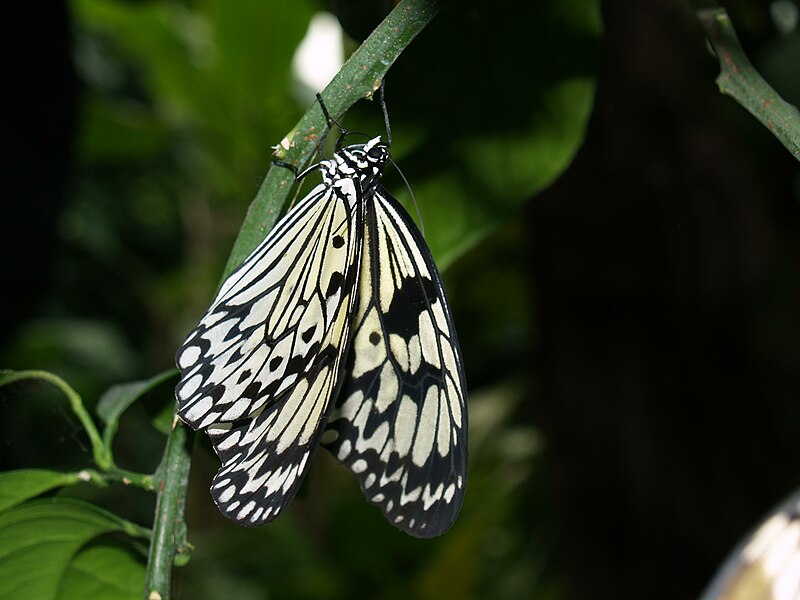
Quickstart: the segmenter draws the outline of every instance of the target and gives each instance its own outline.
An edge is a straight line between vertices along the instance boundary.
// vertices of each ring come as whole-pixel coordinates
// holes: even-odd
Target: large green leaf
[[[0,514],[0,598],[26,598],[47,600],[59,598],[58,593],[60,584],[74,556],[87,542],[102,534],[121,531],[143,537],[147,534],[144,530],[116,516],[90,504],[76,500],[55,498],[26,503]]]
[[[210,0],[200,3],[157,2],[131,3],[112,0],[76,0],[73,4],[78,22],[89,32],[111,39],[118,52],[136,65],[158,119],[185,131],[189,143],[182,159],[189,160],[195,174],[219,191],[243,194],[252,189],[258,170],[269,164],[269,146],[281,139],[296,118],[298,110],[293,100],[290,73],[292,55],[306,31],[314,6],[309,0],[296,0],[292,2],[263,2],[259,0]],[[107,110],[105,116],[127,114],[122,110]],[[92,63],[85,60],[84,70],[92,70]]]
[[[109,600],[140,600],[144,592],[145,566],[132,551],[117,546],[99,545],[89,547],[81,551],[70,564],[59,591],[58,600],[84,600],[88,599]]]
[[[83,480],[79,473],[65,473],[40,469],[25,469],[0,473],[0,513],[23,502],[55,488],[74,484]]]
[[[599,2],[592,0],[547,0],[523,3],[504,1],[490,3],[468,0],[448,6],[404,53],[387,77],[387,99],[392,125],[395,157],[409,178],[423,217],[427,241],[440,266],[444,267],[501,222],[509,218],[526,201],[553,182],[566,168],[581,145],[594,100],[597,47],[601,30]],[[364,107],[372,113],[373,133],[383,130],[377,107]],[[402,201],[409,199],[399,179],[389,187]]]

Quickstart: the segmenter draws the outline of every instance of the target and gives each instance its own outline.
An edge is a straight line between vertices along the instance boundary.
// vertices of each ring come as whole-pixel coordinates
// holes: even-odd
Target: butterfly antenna
[[[419,224],[421,233],[424,239],[425,237],[424,224],[421,215],[413,190],[411,187],[409,182],[406,177],[402,171],[393,159],[389,158],[390,163],[393,165],[403,180],[406,186],[409,191],[415,210]]]
[[[379,101],[383,114],[385,123],[385,127],[387,135],[387,144],[391,147],[392,139],[391,130],[389,118],[385,100],[385,78],[381,82],[379,90]]]

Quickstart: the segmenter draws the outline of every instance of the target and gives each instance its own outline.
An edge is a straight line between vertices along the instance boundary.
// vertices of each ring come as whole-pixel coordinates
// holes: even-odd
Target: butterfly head
[[[383,141],[378,136],[363,144],[354,144],[338,150],[323,170],[323,177],[328,183],[345,178],[358,178],[361,182],[361,189],[365,190],[375,185],[381,178],[385,165],[391,160],[388,143]]]
[[[385,142],[378,136],[363,145],[362,151],[367,161],[373,165],[378,167],[382,170],[385,165],[390,159],[389,144]]]

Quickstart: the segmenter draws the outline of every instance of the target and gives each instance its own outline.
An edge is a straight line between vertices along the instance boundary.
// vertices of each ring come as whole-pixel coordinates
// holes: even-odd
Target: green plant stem
[[[163,458],[157,472],[158,488],[158,496],[149,555],[146,581],[145,596],[148,600],[167,600],[170,596],[171,576],[173,564],[185,564],[189,552],[191,548],[186,539],[186,526],[184,518],[185,499],[191,461],[191,449],[195,433],[187,429],[177,418],[169,437]]]
[[[154,491],[156,488],[156,482],[153,475],[143,474],[123,469],[114,466],[104,471],[104,475],[108,480],[120,482],[126,485],[133,485],[148,491]]]
[[[321,94],[332,117],[336,120],[360,99],[371,97],[392,65],[402,52],[439,11],[438,0],[403,0],[395,8],[352,55]],[[249,208],[223,273],[223,282],[263,239],[277,220],[292,188],[293,178],[287,169],[272,165]],[[315,102],[297,124],[276,147],[275,156],[283,161],[300,166],[306,164],[316,150],[321,135],[325,133],[327,125],[319,105]]]
[[[122,469],[112,468],[105,471],[97,471],[90,469],[83,469],[77,473],[78,481],[88,482],[103,487],[108,485],[113,482],[118,482],[127,485],[133,485],[148,491],[155,491],[155,480],[153,475],[143,474],[129,471]]]
[[[90,441],[94,461],[101,469],[105,470],[113,466],[111,457],[107,455],[99,432],[84,405],[81,396],[68,384],[61,378],[55,374],[39,370],[26,370],[22,371],[4,371],[1,385],[29,379],[36,379],[46,381],[60,390],[67,398],[73,413],[77,416],[88,436]]]
[[[721,71],[716,80],[721,92],[732,97],[762,123],[790,152],[796,159],[800,160],[800,112],[794,106],[782,99],[755,69],[743,51],[726,10],[711,2],[694,1],[693,5],[697,16],[719,61]]]
[[[44,381],[59,389],[66,397],[74,414],[78,417],[89,439],[92,450],[93,459],[103,473],[87,470],[83,471],[91,482],[104,485],[113,480],[128,485],[133,485],[149,491],[155,490],[152,475],[138,473],[119,468],[114,464],[110,449],[105,445],[99,432],[83,403],[81,396],[68,384],[61,378],[55,374],[39,370],[25,370],[23,371],[3,371],[0,375],[0,386],[20,381],[32,379]]]

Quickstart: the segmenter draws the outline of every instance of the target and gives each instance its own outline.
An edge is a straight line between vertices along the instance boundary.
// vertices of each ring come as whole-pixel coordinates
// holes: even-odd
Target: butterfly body
[[[448,529],[460,510],[465,485],[467,424],[463,368],[456,335],[438,272],[422,237],[401,205],[379,183],[390,156],[388,144],[378,139],[337,150],[333,157],[314,166],[324,179],[280,221],[260,245],[224,283],[213,303],[176,355],[182,377],[176,389],[180,416],[189,426],[207,431],[222,464],[212,484],[212,495],[224,515],[243,525],[258,526],[274,519],[293,498],[320,442],[357,476],[366,499],[379,506],[390,523],[417,537],[432,537]]]

